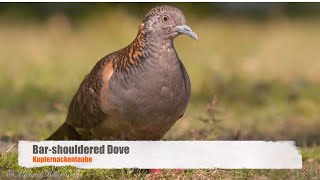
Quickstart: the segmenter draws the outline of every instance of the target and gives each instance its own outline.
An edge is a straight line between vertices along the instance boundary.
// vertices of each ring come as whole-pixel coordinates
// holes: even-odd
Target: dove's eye
[[[163,16],[162,20],[163,18],[163,21],[167,22],[169,18],[168,16]]]

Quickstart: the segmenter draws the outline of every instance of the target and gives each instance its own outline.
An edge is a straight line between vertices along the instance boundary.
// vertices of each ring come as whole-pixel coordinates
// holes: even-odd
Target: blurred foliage
[[[11,18],[23,20],[30,19],[41,21],[47,20],[52,14],[64,14],[72,20],[78,20],[85,16],[89,16],[94,13],[98,13],[112,11],[115,9],[122,9],[133,15],[142,16],[151,8],[157,5],[161,5],[166,4],[175,6],[180,8],[184,11],[199,17],[218,16],[232,17],[233,18],[241,16],[246,16],[255,19],[261,20],[273,14],[283,14],[292,17],[312,17],[320,15],[320,3],[249,3],[0,3],[0,15],[6,15],[11,17]]]

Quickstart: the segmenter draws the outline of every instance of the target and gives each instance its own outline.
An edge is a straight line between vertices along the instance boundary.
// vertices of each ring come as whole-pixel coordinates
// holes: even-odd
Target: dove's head
[[[144,26],[145,30],[154,36],[158,38],[162,38],[164,40],[171,40],[171,41],[176,37],[182,34],[185,34],[191,37],[196,40],[198,40],[198,37],[186,23],[186,19],[183,13],[178,9],[174,7],[165,5],[163,6],[158,6],[151,9],[145,16],[144,22]]]

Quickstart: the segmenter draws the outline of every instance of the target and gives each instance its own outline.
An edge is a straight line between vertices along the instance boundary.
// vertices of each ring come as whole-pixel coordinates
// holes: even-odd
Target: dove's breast
[[[114,72],[109,82],[108,91],[112,92],[102,96],[106,102],[110,102],[111,106],[105,107],[104,111],[108,116],[106,120],[102,123],[103,129],[109,128],[113,133],[119,135],[115,139],[119,138],[126,139],[147,139],[149,140],[160,139],[183,114],[185,112],[190,96],[190,81],[184,66],[178,58],[174,51],[171,53],[165,53],[156,57],[151,57],[146,59],[138,66],[130,69],[127,74],[119,72]]]

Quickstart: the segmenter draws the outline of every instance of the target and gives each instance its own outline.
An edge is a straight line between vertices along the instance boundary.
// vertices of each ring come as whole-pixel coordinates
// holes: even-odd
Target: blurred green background
[[[166,3],[181,8],[187,18],[188,23],[199,36],[200,41],[196,42],[185,36],[178,37],[175,41],[176,49],[190,76],[192,84],[192,98],[186,113],[167,134],[163,139],[182,140],[196,139],[203,140],[219,139],[262,140],[295,140],[299,146],[312,146],[320,143],[320,55],[319,51],[320,37],[320,3]],[[83,78],[100,58],[129,44],[134,38],[145,14],[150,8],[164,3],[21,3],[0,3],[0,139],[2,143],[14,142],[19,139],[44,139],[65,121],[68,104]]]
[[[197,42],[186,36],[178,37],[175,41],[175,47],[189,74],[192,85],[192,94],[191,101],[185,114],[163,138],[167,140],[295,140],[303,156],[303,170],[194,170],[186,171],[179,177],[186,179],[224,178],[255,179],[303,179],[320,178],[320,145],[320,47],[320,3],[165,3],[180,8],[186,16],[188,23],[201,39]],[[18,166],[16,147],[10,148],[17,140],[40,140],[46,138],[63,123],[66,117],[68,105],[82,80],[100,58],[129,44],[135,37],[144,15],[150,8],[162,3],[0,3],[0,171],[2,176],[6,176],[5,172],[13,170],[28,173],[40,173],[50,171],[67,174],[78,172],[84,177],[89,178],[146,178],[146,174],[133,174],[126,170],[80,170],[70,167],[23,168]]]

